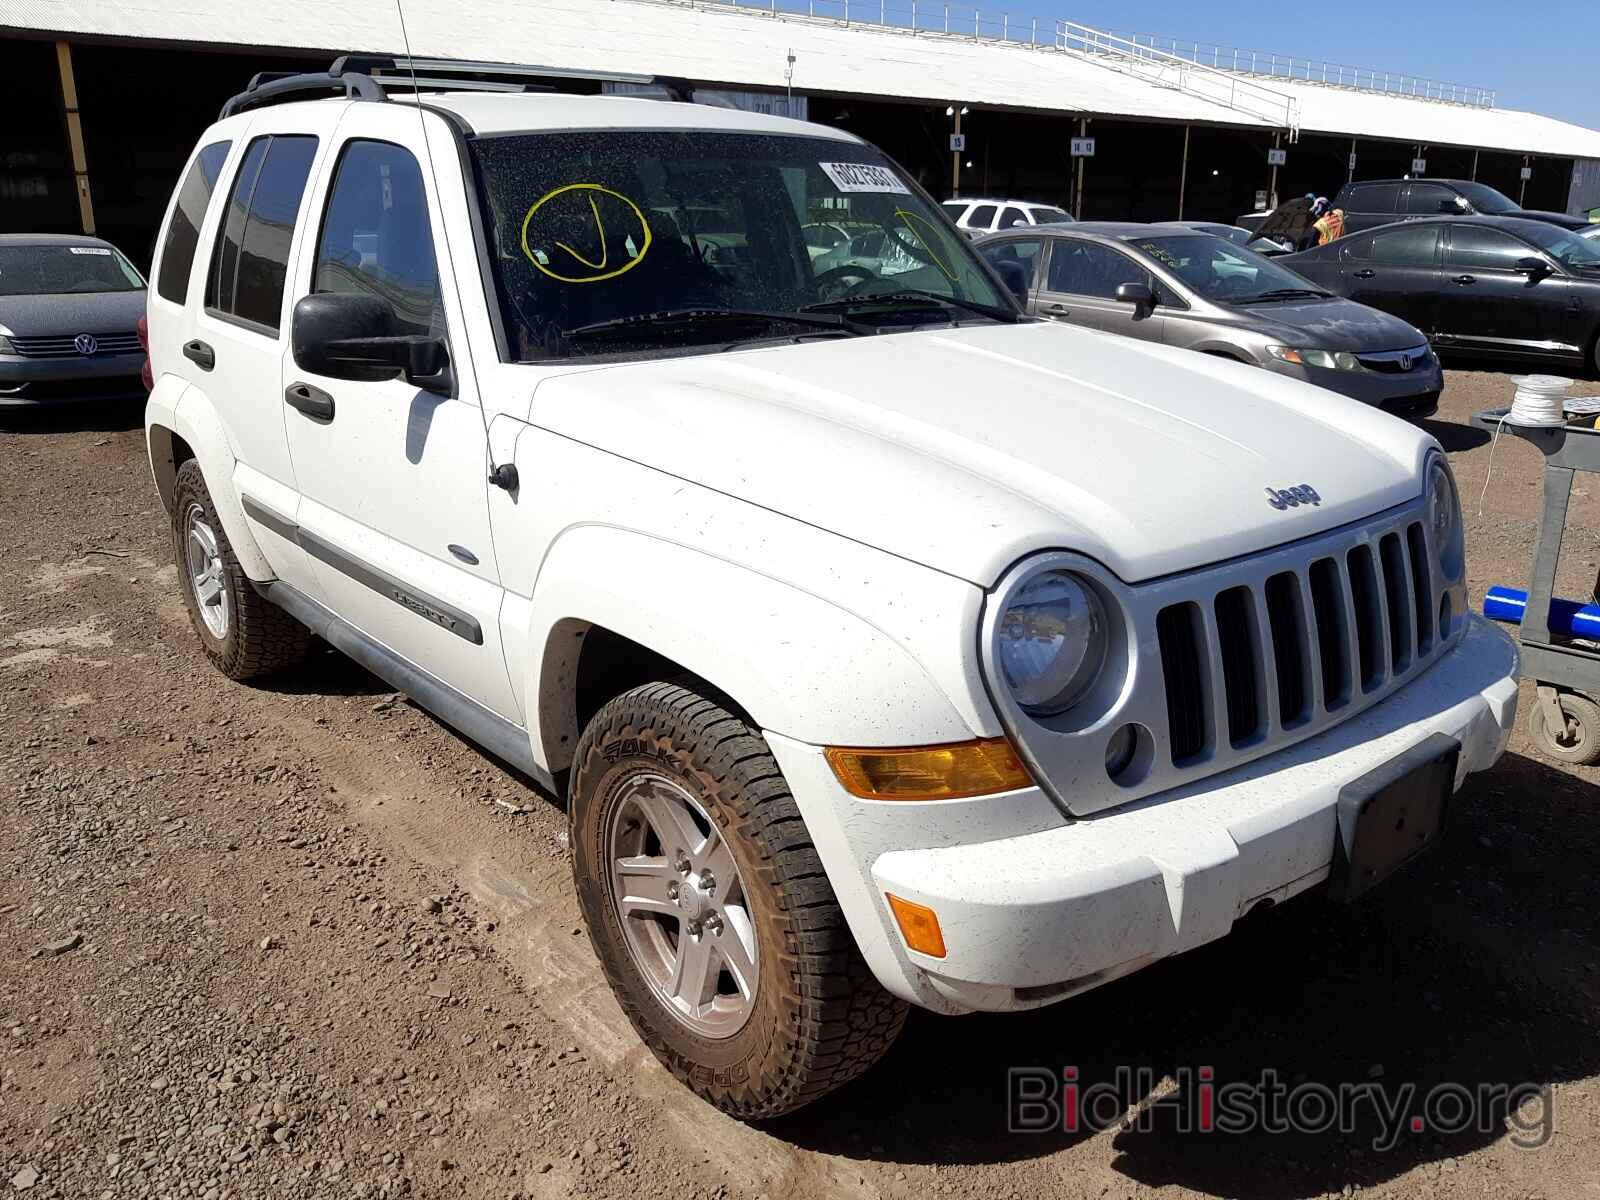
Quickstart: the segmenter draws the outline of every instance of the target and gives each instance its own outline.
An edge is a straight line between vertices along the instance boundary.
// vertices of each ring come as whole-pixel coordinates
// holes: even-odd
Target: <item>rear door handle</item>
[[[297,382],[285,388],[285,401],[309,417],[322,422],[330,422],[335,416],[335,406],[333,397],[325,391],[307,383]]]
[[[215,352],[210,345],[200,340],[191,340],[183,346],[182,353],[203,370],[210,371],[215,367]]]
[[[1463,274],[1453,277],[1452,282],[1459,285],[1473,285],[1476,281],[1475,276],[1468,274]]]
[[[1362,269],[1354,272],[1354,278],[1365,279],[1374,277],[1376,273],[1373,269]]]

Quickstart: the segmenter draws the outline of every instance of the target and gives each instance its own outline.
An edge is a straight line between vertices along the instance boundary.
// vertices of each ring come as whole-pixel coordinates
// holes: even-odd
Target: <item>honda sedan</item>
[[[1125,223],[1089,222],[1048,229],[1018,230],[982,239],[977,248],[1008,280],[1027,283],[1027,308],[1034,315],[1189,349],[1250,364],[1305,380],[1406,417],[1423,417],[1435,411],[1443,384],[1442,369],[1421,332],[1403,320],[1343,298],[1266,258],[1221,237],[1167,226]]]

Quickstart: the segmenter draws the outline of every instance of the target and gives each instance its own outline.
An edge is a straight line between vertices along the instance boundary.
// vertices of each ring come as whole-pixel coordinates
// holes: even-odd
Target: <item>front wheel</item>
[[[654,683],[630,691],[606,704],[587,727],[577,748],[570,797],[575,882],[592,942],[614,992],[640,1037],[679,1079],[718,1108],[743,1119],[766,1119],[796,1110],[864,1072],[888,1050],[903,1024],[907,1006],[878,985],[859,954],[797,807],[761,735],[716,700],[676,683]]]

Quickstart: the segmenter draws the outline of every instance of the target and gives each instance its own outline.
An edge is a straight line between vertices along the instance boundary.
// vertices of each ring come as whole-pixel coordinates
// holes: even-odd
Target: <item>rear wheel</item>
[[[715,699],[677,684],[655,683],[628,692],[604,706],[581,736],[572,780],[570,814],[576,885],[592,942],[616,996],[642,1039],[679,1079],[722,1110],[745,1119],[772,1118],[799,1108],[864,1072],[888,1049],[902,1026],[907,1007],[877,984],[860,956],[792,796],[761,735]]]
[[[197,460],[189,459],[179,468],[175,480],[172,530],[180,582],[191,619],[208,659],[228,677],[239,681],[268,674],[299,664],[308,652],[312,636],[305,627],[256,592],[235,555],[216,511]]]

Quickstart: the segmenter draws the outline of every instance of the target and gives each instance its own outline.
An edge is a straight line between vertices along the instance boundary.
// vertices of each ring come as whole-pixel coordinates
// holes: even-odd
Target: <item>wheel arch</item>
[[[189,458],[198,461],[218,516],[242,568],[252,580],[267,581],[276,577],[247,523],[233,480],[236,459],[219,415],[204,392],[175,376],[167,375],[158,380],[146,404],[147,451],[154,482],[167,513],[173,512],[176,472]]]
[[[926,744],[962,740],[974,736],[941,689],[906,649],[867,622],[827,601],[755,571],[684,546],[614,527],[584,526],[560,536],[545,558],[534,593],[527,646],[525,706],[535,753],[558,779],[569,766],[586,718],[613,696],[652,679],[690,676],[703,682],[756,727],[816,745]]]

